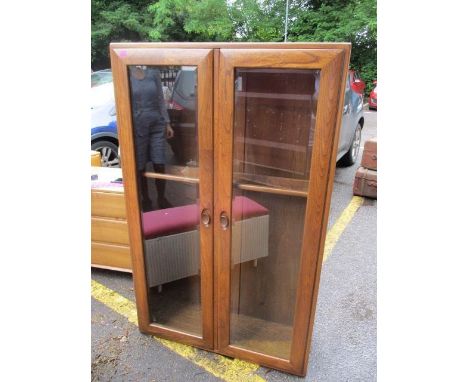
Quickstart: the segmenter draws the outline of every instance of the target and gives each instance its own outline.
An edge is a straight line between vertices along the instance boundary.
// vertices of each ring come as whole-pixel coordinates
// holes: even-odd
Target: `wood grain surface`
[[[123,174],[125,181],[126,207],[139,325],[142,331],[300,375],[305,375],[310,346],[333,181],[345,82],[349,63],[350,43],[117,43],[110,46],[115,89]],[[211,224],[200,227],[202,317],[203,337],[190,334],[190,327],[185,331],[151,323],[148,307],[149,296],[146,283],[139,201],[135,167],[131,112],[127,71],[128,65],[187,65],[198,66],[198,109],[199,175],[164,174],[172,180],[199,184],[200,210],[206,209],[211,214]],[[272,109],[285,105],[302,108],[297,102],[310,102],[309,98],[292,94],[285,97],[288,88],[278,89],[280,96],[260,94],[257,90],[241,94],[235,99],[235,68],[262,68],[320,70],[320,80],[312,150],[291,141],[284,142],[284,148],[295,150],[295,159],[286,164],[287,155],[272,164],[268,162],[274,151],[258,142],[264,141],[275,124],[275,119],[260,115],[252,117],[249,107]],[[231,250],[232,200],[235,195],[246,195],[268,207],[271,212],[270,235],[278,245],[269,251],[269,255],[254,265],[250,262],[231,267]],[[293,287],[273,289],[270,298],[263,293],[268,277],[277,277]],[[261,140],[247,134],[244,123],[265,125],[265,135]],[[231,308],[249,313],[236,316],[237,336],[231,342]],[[263,321],[263,317],[272,318],[265,327],[249,340],[248,335]],[[258,281],[251,292],[243,290],[238,285],[252,283],[256,276]],[[222,229],[220,215],[225,214],[230,222],[228,229]],[[281,310],[287,300],[295,308],[288,312]],[[251,145],[244,150],[234,143],[239,141]],[[179,326],[190,320],[174,316]],[[284,275],[274,275],[277,266],[283,267]],[[298,132],[304,129],[305,123],[296,120]],[[261,299],[266,299],[263,307],[253,309]],[[293,118],[285,106],[284,119]],[[280,168],[279,172],[269,172],[268,166]],[[294,254],[287,262],[282,253]],[[186,318],[195,313],[185,309]],[[240,284],[232,283],[232,277],[238,278]],[[297,141],[302,142],[304,138],[298,133]],[[278,102],[278,97],[291,100]],[[148,173],[147,177],[161,177],[153,174]],[[247,97],[256,98],[249,103]]]
[[[162,49],[156,45],[151,48],[139,49],[128,49],[118,44],[111,44],[110,49],[116,102],[117,118],[123,176],[125,180],[125,191],[135,291],[139,325],[142,331],[204,348],[213,348],[213,273],[212,226],[204,227],[200,230],[200,255],[202,286],[201,293],[203,316],[203,336],[199,337],[167,327],[159,326],[151,322],[148,301],[148,287],[146,282],[144,253],[137,181],[130,97],[128,78],[128,65],[183,66],[196,66],[198,75],[197,87],[199,160],[200,214],[203,209],[212,210],[212,168],[213,164],[212,153],[213,83],[213,53],[211,49]],[[165,179],[193,183],[193,179],[168,174]],[[155,176],[148,173],[149,177]]]
[[[112,244],[93,241],[91,243],[91,251],[92,253],[91,258],[92,266],[107,269],[118,270],[126,272],[132,272],[132,268],[130,251],[130,247],[127,245]]]
[[[216,258],[221,264],[216,268],[218,297],[217,305],[218,313],[218,352],[250,360],[265,365],[301,375],[306,373],[309,335],[313,321],[313,313],[316,303],[315,291],[319,275],[317,271],[323,251],[323,231],[326,227],[325,211],[329,209],[328,193],[333,179],[329,173],[334,166],[335,138],[339,132],[341,115],[339,106],[343,93],[344,74],[347,68],[345,48],[304,50],[291,48],[287,50],[254,49],[220,49],[219,77],[223,79],[218,82],[215,124],[215,214],[225,211],[231,217],[232,183],[233,144],[234,96],[234,68],[269,68],[320,69],[320,86],[310,172],[310,178],[303,230],[303,236],[296,291],[291,351],[289,359],[283,359],[230,345],[231,276],[237,274],[230,269],[230,256],[231,240],[230,231],[215,227]],[[269,191],[264,186],[250,185],[252,191]]]
[[[110,217],[117,218],[126,219],[126,211],[124,194],[120,193],[101,191],[91,190],[91,212],[92,216],[99,217]]]
[[[91,238],[93,241],[97,241],[120,244],[129,244],[129,237],[127,224],[127,220],[96,217],[91,217]]]

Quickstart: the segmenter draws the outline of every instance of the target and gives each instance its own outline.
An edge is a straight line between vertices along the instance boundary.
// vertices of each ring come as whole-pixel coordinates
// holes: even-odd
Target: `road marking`
[[[244,381],[255,382],[266,382],[266,380],[254,373],[259,367],[259,365],[237,359],[232,359],[219,355],[215,355],[213,360],[208,358],[197,348],[152,336],[153,338],[167,348],[194,363],[213,375],[227,382],[240,382]],[[138,326],[136,304],[118,293],[91,279],[91,293],[93,298],[102,303],[119,314],[125,317],[134,325]]]
[[[227,382],[266,382],[266,380],[254,372],[261,366],[256,364],[237,359],[233,359],[216,354],[212,360],[208,358],[197,348],[152,336],[157,341],[167,348],[204,369],[213,375]],[[91,280],[91,293],[93,298],[102,303],[119,314],[127,318],[127,320],[138,327],[137,312],[135,303],[94,280]],[[343,232],[364,200],[362,197],[354,196],[333,226],[327,233],[324,251],[323,264],[328,258]]]
[[[357,196],[353,196],[351,201],[342,213],[331,229],[327,233],[324,252],[323,259],[323,263],[326,261],[339,239],[341,235],[353,217],[356,212],[362,204],[364,200],[364,198]]]

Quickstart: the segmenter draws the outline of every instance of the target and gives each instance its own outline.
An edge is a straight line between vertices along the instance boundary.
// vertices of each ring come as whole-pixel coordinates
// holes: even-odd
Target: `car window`
[[[185,70],[185,69],[180,72],[176,83],[174,89],[178,94],[184,98],[190,98],[194,97],[195,87],[196,75],[195,71],[191,70]]]

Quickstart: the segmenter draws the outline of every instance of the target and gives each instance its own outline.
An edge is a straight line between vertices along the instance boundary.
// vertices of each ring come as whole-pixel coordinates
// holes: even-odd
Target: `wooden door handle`
[[[226,212],[222,211],[220,215],[220,220],[221,228],[226,231],[229,226],[229,218]]]
[[[211,217],[210,213],[208,209],[203,209],[201,213],[201,220],[202,224],[206,227],[209,227],[211,222]]]

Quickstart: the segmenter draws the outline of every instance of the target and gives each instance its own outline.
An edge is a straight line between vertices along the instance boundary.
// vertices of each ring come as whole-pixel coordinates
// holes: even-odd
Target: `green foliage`
[[[109,66],[108,44],[112,41],[284,41],[285,0],[149,0],[92,0],[92,64],[95,69]],[[372,81],[377,77],[377,33],[376,0],[289,0],[288,41],[323,41],[336,42],[343,41],[352,43],[351,67],[358,70],[367,84],[367,92],[372,86]]]
[[[300,13],[298,19],[290,29],[290,41],[352,42],[351,63],[351,68],[358,70],[367,86],[367,93],[372,87],[372,80],[377,79],[377,31],[376,0],[361,0],[319,1],[315,0],[308,3],[307,11]]]
[[[92,0],[92,13],[91,50],[92,64],[93,68],[97,69],[109,66],[108,46],[110,42],[117,41],[142,41],[147,40],[151,19],[146,9],[152,0],[135,0],[131,1],[117,0]]]
[[[266,0],[262,2],[255,0],[235,0],[231,7],[231,15],[235,28],[235,34],[232,39],[244,41],[282,41],[284,30],[285,5],[280,1]]]
[[[201,1],[191,0],[161,0],[149,6],[148,10],[152,17],[152,26],[149,33],[150,39],[154,41],[223,41],[230,40],[233,32],[233,26],[229,16],[227,4],[224,0],[205,0]]]
[[[163,0],[152,4],[148,8],[148,13],[150,14],[152,19],[151,26],[149,33],[150,40],[155,41],[193,41],[193,37],[184,29],[184,25],[185,21],[189,16],[188,10],[186,6],[186,1],[182,0]]]
[[[190,9],[189,7],[190,16],[185,25],[185,29],[189,32],[197,34],[199,37],[205,41],[223,41],[230,40],[233,33],[233,26],[229,16],[227,4],[224,0],[206,0],[202,1],[189,1]]]

